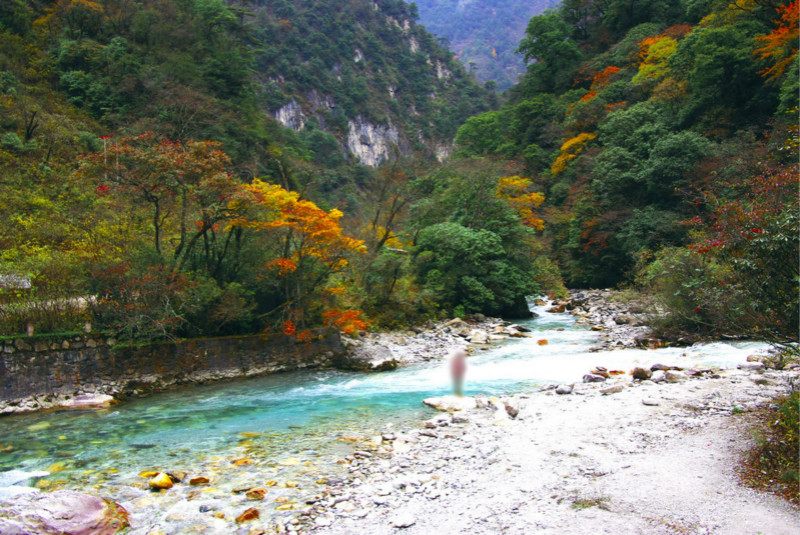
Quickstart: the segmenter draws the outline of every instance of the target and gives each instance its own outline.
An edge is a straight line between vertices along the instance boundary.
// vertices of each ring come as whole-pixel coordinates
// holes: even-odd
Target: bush
[[[775,408],[760,414],[761,423],[754,431],[757,445],[744,458],[743,473],[746,482],[758,489],[772,491],[797,504],[800,503],[800,476],[797,471],[800,464],[800,440],[798,432],[800,428],[800,392],[795,386],[788,396],[777,399]]]

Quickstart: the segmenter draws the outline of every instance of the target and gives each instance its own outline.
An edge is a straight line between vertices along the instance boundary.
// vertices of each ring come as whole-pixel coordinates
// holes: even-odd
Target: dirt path
[[[497,418],[506,411],[487,408],[461,412],[470,422],[450,423],[434,429],[419,428],[393,437],[393,457],[367,456],[353,460],[350,469],[356,484],[334,489],[313,507],[314,534],[341,535],[356,533],[426,535],[471,534],[633,534],[800,535],[800,511],[780,499],[740,486],[734,470],[740,453],[752,443],[743,415],[785,389],[789,374],[773,372],[761,375],[733,370],[716,379],[694,379],[676,384],[626,384],[623,391],[603,396],[599,390],[608,386],[578,385],[574,394],[537,393],[522,399],[517,419]]]

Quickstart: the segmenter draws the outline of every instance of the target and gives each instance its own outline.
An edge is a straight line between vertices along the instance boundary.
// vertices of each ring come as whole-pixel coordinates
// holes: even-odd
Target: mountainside
[[[427,30],[448,41],[457,58],[471,69],[481,82],[494,81],[498,90],[505,90],[517,82],[519,76],[525,72],[525,65],[521,55],[514,53],[525,34],[525,29],[530,18],[557,4],[558,0],[509,0],[502,2],[491,0],[414,0],[419,12],[420,22]]]
[[[671,311],[673,324],[693,336],[706,331],[746,333],[781,343],[797,341],[798,169],[798,2],[718,2],[565,0],[559,8],[532,18],[520,47],[530,65],[524,80],[510,91],[510,102],[499,110],[468,119],[456,137],[462,156],[488,156],[521,164],[537,189],[548,197],[538,213],[546,223],[540,240],[549,247],[568,284],[579,288],[638,283],[653,290]]]
[[[350,0],[339,2],[296,0],[262,1],[251,8],[249,25],[255,42],[255,67],[270,112],[282,124],[299,131],[308,126],[332,133],[364,164],[372,166],[391,156],[392,152],[434,154],[440,159],[447,155],[457,127],[470,116],[487,109],[491,98],[487,91],[479,87],[458,62],[422,27],[416,24],[412,7],[400,0]]]

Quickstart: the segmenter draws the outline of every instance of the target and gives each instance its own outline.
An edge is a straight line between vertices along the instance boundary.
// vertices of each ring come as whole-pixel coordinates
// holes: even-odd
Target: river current
[[[123,403],[106,410],[62,411],[0,418],[0,487],[3,487],[3,473],[9,470],[48,471],[51,475],[35,484],[41,487],[87,490],[114,497],[118,490],[138,478],[142,470],[182,470],[190,473],[207,472],[213,464],[242,457],[269,458],[275,474],[285,477],[302,477],[300,467],[311,477],[323,470],[309,470],[307,466],[329,467],[354,448],[343,436],[367,436],[412,424],[430,416],[433,411],[421,405],[422,398],[449,393],[450,385],[446,361],[430,361],[387,372],[368,374],[333,371],[304,371],[209,385],[188,387]],[[540,316],[521,323],[531,329],[533,338],[509,339],[469,358],[465,389],[466,395],[529,392],[544,384],[576,382],[595,365],[628,371],[635,366],[649,366],[656,362],[687,367],[702,366],[734,367],[766,345],[749,342],[699,344],[689,348],[589,352],[599,334],[577,324],[571,315],[545,313],[543,307],[532,307]],[[546,338],[546,346],[536,343]]]

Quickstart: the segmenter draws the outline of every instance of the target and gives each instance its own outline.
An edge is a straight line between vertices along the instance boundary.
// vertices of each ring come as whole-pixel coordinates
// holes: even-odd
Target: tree
[[[150,223],[152,234],[152,247],[160,258],[174,262],[177,270],[181,270],[192,256],[201,239],[208,237],[208,233],[219,229],[220,223],[232,216],[228,202],[237,190],[237,183],[226,169],[230,164],[230,158],[218,148],[220,143],[205,141],[191,141],[184,143],[166,140],[158,141],[151,132],[130,138],[123,138],[116,142],[104,138],[104,151],[83,156],[78,174],[95,180],[99,196],[112,195],[118,199],[123,196],[134,195],[150,206]],[[210,267],[211,257],[206,260]]]
[[[309,313],[320,313],[320,292],[330,276],[343,270],[348,264],[347,256],[355,252],[364,252],[364,246],[362,241],[345,236],[339,223],[343,213],[336,209],[325,212],[310,201],[301,199],[298,193],[287,191],[279,186],[256,179],[251,183],[240,186],[240,191],[228,204],[230,210],[238,215],[229,222],[230,228],[242,228],[268,234],[275,257],[262,267],[262,279],[268,284],[273,284],[279,292],[278,304],[262,316],[276,315],[293,325],[307,325],[314,322]]]

